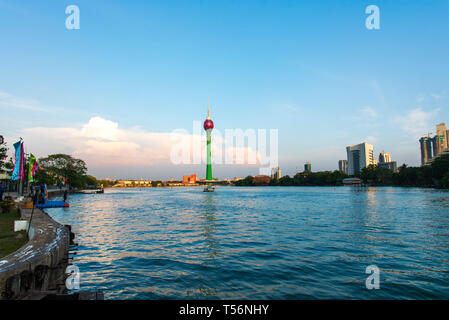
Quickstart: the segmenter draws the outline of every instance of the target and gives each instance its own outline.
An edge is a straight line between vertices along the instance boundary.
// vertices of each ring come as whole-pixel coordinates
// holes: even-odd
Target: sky
[[[169,179],[192,173],[205,177],[205,165],[174,165],[169,155],[173,147],[172,132],[180,128],[193,135],[193,121],[204,121],[209,100],[216,133],[228,129],[278,129],[278,162],[284,175],[302,171],[305,161],[311,161],[313,171],[337,169],[339,159],[346,159],[346,146],[363,142],[373,143],[376,156],[385,149],[398,164],[420,165],[419,137],[435,132],[435,125],[441,122],[449,123],[449,40],[448,1],[280,1],[232,1],[105,1],[93,0],[50,1],[0,0],[0,135],[5,136],[9,147],[22,136],[26,150],[40,157],[56,153],[67,153],[86,161],[90,173],[100,178]],[[214,177],[225,178],[258,174],[260,166],[236,164],[221,165],[215,164]],[[366,29],[366,6],[376,4],[380,11],[380,30]],[[66,8],[76,4],[80,11],[80,30],[66,29]]]

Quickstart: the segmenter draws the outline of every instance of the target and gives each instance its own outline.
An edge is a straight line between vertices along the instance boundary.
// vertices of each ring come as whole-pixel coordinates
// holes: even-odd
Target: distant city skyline
[[[445,151],[449,150],[449,130],[444,122],[436,125],[435,136],[429,133],[425,136],[421,137],[419,141],[421,150],[421,165],[426,165],[430,163],[432,159],[436,157]]]
[[[26,151],[40,157],[56,153],[67,153],[86,161],[90,174],[101,178],[170,180],[195,173],[200,178],[205,178],[204,165],[172,165],[169,160],[171,131],[182,128],[192,132],[192,121],[202,121],[210,97],[216,131],[230,128],[279,129],[279,165],[283,174],[292,176],[310,160],[314,171],[337,170],[338,161],[346,158],[345,147],[365,141],[374,146],[374,155],[386,149],[398,165],[420,166],[421,162],[419,139],[431,132],[435,134],[435,125],[449,120],[449,44],[447,40],[449,2],[445,1],[403,3],[388,1],[376,1],[381,13],[381,30],[368,30],[365,25],[367,3],[325,1],[305,3],[281,1],[146,2],[76,0],[81,12],[80,30],[67,30],[65,24],[67,3],[41,1],[37,7],[32,0],[14,1],[0,0],[0,35],[5,46],[1,53],[0,92],[1,134],[5,137],[11,152],[12,144],[22,137]],[[214,165],[213,177],[228,178],[259,174],[259,166],[235,165]]]

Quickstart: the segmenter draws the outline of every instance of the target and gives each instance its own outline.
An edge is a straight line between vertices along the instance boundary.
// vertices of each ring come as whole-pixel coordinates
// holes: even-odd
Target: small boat
[[[39,204],[36,204],[36,207],[40,209],[47,208],[54,208],[63,207],[67,208],[69,207],[69,203],[62,201],[52,200],[48,200],[44,203]]]
[[[203,190],[203,192],[213,192],[215,191],[215,187],[209,186],[207,188],[206,186]]]
[[[87,194],[97,194],[104,193],[104,189],[90,190],[92,189],[87,189],[85,190],[81,190],[80,193]]]

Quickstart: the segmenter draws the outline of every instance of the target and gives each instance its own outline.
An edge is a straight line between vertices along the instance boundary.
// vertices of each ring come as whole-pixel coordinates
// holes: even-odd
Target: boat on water
[[[61,207],[68,208],[70,204],[64,201],[50,200],[48,200],[43,203],[40,203],[36,204],[36,207],[40,209],[49,208],[56,208]]]
[[[215,187],[209,186],[207,188],[206,186],[203,190],[203,192],[213,192],[215,191]]]
[[[104,193],[104,189],[97,189],[95,190],[81,190],[80,193],[87,194],[97,194]]]

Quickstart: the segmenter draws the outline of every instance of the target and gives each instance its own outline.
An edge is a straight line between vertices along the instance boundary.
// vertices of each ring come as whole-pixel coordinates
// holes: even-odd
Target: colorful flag
[[[29,166],[28,179],[29,182],[33,182],[34,180],[34,176],[38,168],[38,162],[34,155],[32,154],[30,154]]]
[[[24,179],[24,153],[23,140],[20,140],[13,145],[15,149],[15,163],[11,179],[12,181]]]

